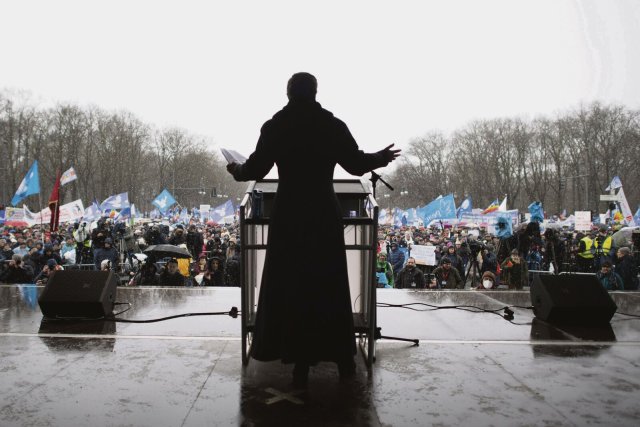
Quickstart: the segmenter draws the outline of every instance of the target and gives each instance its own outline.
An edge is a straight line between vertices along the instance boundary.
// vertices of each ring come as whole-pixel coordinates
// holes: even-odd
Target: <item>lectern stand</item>
[[[342,207],[350,292],[354,321],[355,333],[367,366],[371,366],[375,359],[376,309],[376,282],[375,278],[378,223],[378,206],[374,198],[360,181],[355,180],[334,180],[334,189]],[[248,364],[256,316],[257,304],[266,252],[270,213],[278,184],[277,180],[251,181],[240,206],[241,267],[242,341],[242,361],[244,365]]]

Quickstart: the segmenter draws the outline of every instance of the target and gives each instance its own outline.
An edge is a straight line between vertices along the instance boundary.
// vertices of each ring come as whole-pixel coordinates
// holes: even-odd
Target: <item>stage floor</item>
[[[36,299],[43,288],[24,285],[1,285],[0,290],[0,426],[231,426],[235,425],[376,426],[516,426],[521,425],[574,426],[597,425],[636,426],[640,417],[640,320],[616,314],[609,329],[563,331],[534,319],[531,310],[515,309],[514,325],[495,315],[458,310],[414,311],[397,308],[378,308],[378,323],[384,336],[420,339],[420,346],[385,338],[377,341],[376,362],[369,372],[360,354],[357,358],[357,375],[352,381],[340,382],[334,365],[327,363],[312,367],[307,390],[296,390],[291,384],[291,365],[252,361],[244,368],[241,362],[240,320],[225,316],[181,318],[149,324],[97,323],[81,327],[44,325]],[[132,319],[150,319],[185,313],[227,311],[241,302],[238,288],[118,288],[118,301],[132,303],[132,309],[121,317]],[[493,309],[508,305],[529,305],[529,292],[413,291],[379,289],[378,302],[397,304],[420,302],[438,305],[470,305]],[[640,314],[640,293],[612,293],[620,312]]]

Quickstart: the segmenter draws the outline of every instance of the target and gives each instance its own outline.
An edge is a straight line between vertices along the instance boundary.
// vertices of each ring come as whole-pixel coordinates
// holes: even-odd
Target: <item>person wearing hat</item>
[[[393,268],[391,264],[387,261],[387,254],[382,250],[378,255],[376,267],[377,285],[380,288],[394,288],[394,279]]]
[[[609,291],[612,290],[624,290],[624,286],[623,279],[613,269],[612,263],[606,259],[602,264],[599,271],[596,273],[596,277],[604,288]]]
[[[41,272],[36,276],[35,281],[36,285],[46,285],[51,275],[54,271],[63,270],[62,266],[59,265],[55,259],[51,258],[46,263]]]
[[[482,275],[480,283],[477,287],[476,289],[479,290],[490,290],[497,289],[496,277],[495,274],[490,271],[485,271]]]
[[[528,280],[528,269],[526,263],[521,257],[517,249],[513,249],[510,256],[503,261],[501,265],[501,281],[508,285],[509,289],[516,289],[520,290],[529,285]]]
[[[450,259],[445,255],[440,262],[440,266],[433,270],[432,274],[435,276],[436,282],[436,287],[439,289],[464,289],[464,282],[457,269],[453,267]]]
[[[441,265],[444,258],[447,258],[451,263],[453,268],[457,269],[460,275],[464,279],[465,275],[464,263],[462,259],[457,253],[456,248],[452,242],[448,242],[444,251],[443,257],[441,259],[439,264]]]
[[[94,255],[94,262],[96,269],[100,270],[102,267],[102,261],[109,260],[111,268],[114,270],[118,263],[118,255],[117,250],[113,247],[113,243],[112,238],[108,237],[104,239],[103,248],[96,248]]]
[[[211,286],[211,273],[209,269],[208,261],[205,253],[201,253],[198,257],[197,261],[192,265],[190,269],[190,273],[191,277],[195,280],[196,284],[200,286]]]
[[[401,250],[397,241],[398,240],[391,241],[390,249],[388,253],[388,260],[391,265],[393,269],[394,275],[394,280],[397,280],[397,275],[402,269],[404,265],[405,261],[405,254],[403,250]]]

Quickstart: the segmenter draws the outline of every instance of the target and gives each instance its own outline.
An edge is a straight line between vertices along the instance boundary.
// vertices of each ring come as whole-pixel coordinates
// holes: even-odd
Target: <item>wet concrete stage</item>
[[[457,310],[418,311],[396,308],[378,308],[378,323],[384,336],[421,339],[418,348],[406,342],[384,339],[377,341],[376,363],[369,372],[361,356],[357,357],[357,375],[352,381],[340,382],[334,365],[326,363],[311,368],[309,386],[303,391],[291,386],[291,366],[253,361],[243,368],[241,361],[240,320],[225,316],[180,318],[157,323],[134,324],[106,322],[60,326],[43,322],[36,298],[43,289],[34,286],[0,285],[0,426],[204,426],[219,425],[442,426],[525,425],[575,426],[594,425],[636,426],[640,417],[640,320],[616,314],[609,328],[594,330],[562,330],[534,319],[531,310],[514,308],[516,326],[495,315]],[[120,317],[132,319],[149,319],[185,313],[226,311],[241,304],[239,289],[213,288],[118,288],[118,301],[132,303],[132,309]],[[477,292],[473,291],[417,292],[398,290],[378,290],[378,302],[396,304],[420,302],[436,305],[469,305],[492,309],[510,305],[529,306],[529,292]],[[620,312],[640,314],[640,293],[613,293]]]

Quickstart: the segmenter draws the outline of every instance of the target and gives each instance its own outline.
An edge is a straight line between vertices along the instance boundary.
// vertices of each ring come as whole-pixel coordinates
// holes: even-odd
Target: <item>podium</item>
[[[342,207],[349,283],[354,322],[355,335],[366,363],[370,367],[375,360],[376,308],[376,267],[378,220],[378,205],[370,192],[360,180],[353,179],[334,180],[334,190]],[[269,218],[278,185],[278,180],[251,181],[240,206],[241,266],[240,282],[241,286],[242,336],[242,363],[248,365],[256,316],[257,305],[266,252],[269,227]]]

